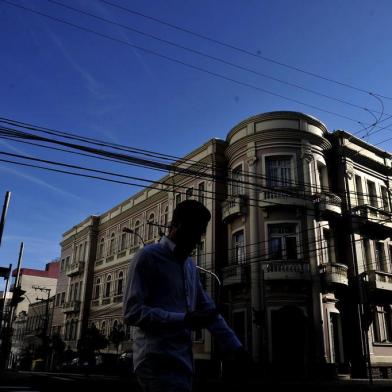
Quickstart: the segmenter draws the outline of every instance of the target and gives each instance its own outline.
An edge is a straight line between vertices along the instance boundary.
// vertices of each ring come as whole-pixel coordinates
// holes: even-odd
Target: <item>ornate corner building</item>
[[[69,346],[75,350],[77,341],[88,326],[93,324],[107,337],[111,331],[122,327],[122,301],[128,267],[135,252],[142,246],[158,241],[168,224],[176,204],[187,198],[194,198],[205,204],[212,215],[206,234],[194,255],[195,263],[220,276],[220,284],[209,274],[202,274],[203,283],[222,308],[226,318],[244,344],[267,374],[307,377],[316,372],[335,371],[365,377],[370,366],[375,376],[392,378],[392,241],[391,201],[390,197],[391,155],[343,131],[328,132],[326,126],[315,118],[298,112],[271,112],[252,117],[241,122],[229,132],[226,141],[213,139],[173,164],[169,174],[100,216],[91,216],[63,234],[61,264],[53,318],[52,331],[61,333]],[[198,331],[194,336],[195,359],[208,360],[214,356],[214,345],[207,331]],[[121,351],[132,348],[132,329],[126,328],[126,338],[121,344]],[[116,348],[111,343],[105,351],[116,353]],[[131,228],[132,235],[123,231],[124,227]]]

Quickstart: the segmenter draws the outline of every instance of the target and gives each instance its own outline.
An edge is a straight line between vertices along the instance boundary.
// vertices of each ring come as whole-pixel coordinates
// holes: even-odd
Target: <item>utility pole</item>
[[[51,289],[44,287],[33,285],[32,288],[36,290],[40,290],[42,292],[46,292],[48,298],[44,299],[37,299],[42,302],[46,302],[45,307],[45,314],[43,332],[42,336],[44,352],[45,354],[45,368],[47,367],[49,359],[49,346],[48,342],[49,338],[49,311],[50,295]]]
[[[12,265],[10,263],[8,271],[6,267],[0,267],[0,276],[6,280],[6,285],[4,291],[4,300],[2,306],[0,317],[0,332],[3,332],[3,320],[5,320],[4,314],[6,306],[8,288],[9,286],[9,281],[11,274]],[[7,214],[11,192],[7,191],[5,195],[5,198],[3,206],[2,213],[0,220],[0,246],[2,241],[2,235],[4,230],[6,214]],[[3,338],[2,343],[3,345]]]
[[[12,268],[12,264],[9,264],[9,267],[7,275],[5,279],[6,281],[4,292],[2,307],[2,311],[0,317],[0,334],[1,340],[0,363],[0,371],[4,370],[7,360],[7,355],[9,347],[9,327],[6,322],[7,320],[5,313],[7,301],[7,295],[10,281],[11,277]]]
[[[11,192],[9,191],[7,191],[5,195],[5,198],[3,206],[2,213],[0,221],[0,245],[1,245],[3,230],[4,232],[5,220],[7,214]]]
[[[21,296],[26,292],[22,290],[19,283],[20,277],[20,271],[24,248],[24,244],[25,243],[21,242],[20,247],[17,266],[15,280],[14,285],[12,289],[13,294],[12,295],[11,303],[8,315],[7,326],[8,326],[7,331],[8,331],[7,338],[9,341],[9,349],[11,348],[11,341],[13,333],[12,325],[13,325],[14,312],[19,302],[23,301],[24,298]],[[6,361],[6,365],[8,366],[10,351],[5,349]]]

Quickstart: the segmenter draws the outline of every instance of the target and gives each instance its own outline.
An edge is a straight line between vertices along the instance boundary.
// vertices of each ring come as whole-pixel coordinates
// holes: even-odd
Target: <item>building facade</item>
[[[30,305],[37,302],[37,297],[45,296],[47,292],[54,294],[57,289],[57,280],[59,272],[59,261],[53,261],[48,263],[47,263],[44,270],[25,268],[20,268],[19,282],[20,288],[26,292],[23,294],[24,300],[17,304],[14,309],[13,314],[12,327],[13,331],[11,343],[11,351],[9,361],[10,365],[15,364],[18,362],[24,347],[24,338],[26,331],[26,326],[28,310]],[[51,290],[44,293],[37,288],[39,287],[48,290]],[[16,276],[16,269],[13,273],[13,276]]]
[[[365,376],[370,364],[375,375],[387,377],[392,371],[392,320],[390,313],[392,279],[390,233],[391,223],[389,178],[391,170],[391,156],[343,131],[329,132],[324,124],[313,117],[298,112],[273,112],[255,116],[241,122],[230,131],[225,141],[213,139],[175,163],[168,175],[101,215],[88,218],[63,234],[61,261],[63,274],[56,296],[54,322],[70,346],[75,347],[84,329],[93,323],[105,336],[110,337],[112,331],[124,327],[126,339],[121,345],[122,350],[132,347],[132,330],[123,326],[122,303],[128,268],[134,254],[140,247],[159,240],[167,227],[176,204],[182,200],[193,198],[204,203],[212,215],[206,234],[194,255],[195,263],[220,276],[220,284],[208,273],[201,273],[204,285],[219,304],[225,316],[243,343],[266,373],[302,377],[330,370]],[[208,333],[200,330],[194,334],[194,358],[207,360],[215,355],[215,347]],[[132,229],[132,235],[123,231],[124,227]],[[113,344],[106,351],[115,352]]]

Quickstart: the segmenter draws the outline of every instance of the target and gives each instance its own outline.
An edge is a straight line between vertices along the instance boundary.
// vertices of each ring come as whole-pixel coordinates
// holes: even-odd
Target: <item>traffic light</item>
[[[26,291],[21,289],[21,287],[19,286],[17,286],[12,289],[12,291],[13,293],[11,301],[11,306],[15,306],[19,303],[23,301],[26,298],[22,296],[24,295]]]

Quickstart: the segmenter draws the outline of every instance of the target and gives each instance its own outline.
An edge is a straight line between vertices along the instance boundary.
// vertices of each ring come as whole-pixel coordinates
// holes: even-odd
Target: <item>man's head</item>
[[[202,236],[205,232],[209,221],[211,219],[211,215],[207,208],[200,202],[193,200],[187,200],[178,204],[173,213],[169,234],[169,238],[176,244],[176,249],[186,256],[190,254],[195,247],[200,241]]]

